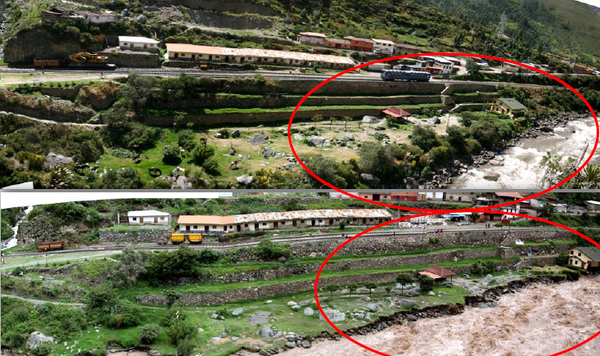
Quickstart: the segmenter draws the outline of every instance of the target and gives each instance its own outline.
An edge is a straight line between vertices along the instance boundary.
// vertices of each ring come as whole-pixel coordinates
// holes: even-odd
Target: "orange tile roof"
[[[168,51],[178,52],[193,53],[209,54],[214,55],[222,55],[223,53],[222,47],[208,46],[197,45],[189,44],[171,43],[167,43],[166,46]]]
[[[234,224],[234,216],[231,215],[227,216],[203,215],[181,215],[178,219],[178,224],[190,225],[191,224],[208,225],[212,224],[217,225],[221,225]]]

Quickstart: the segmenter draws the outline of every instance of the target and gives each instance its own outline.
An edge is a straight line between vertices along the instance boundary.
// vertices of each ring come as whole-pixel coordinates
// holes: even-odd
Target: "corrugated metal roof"
[[[496,192],[495,195],[499,197],[507,197],[517,199],[522,199],[523,197],[522,195],[516,192]]]
[[[600,261],[600,249],[594,246],[590,247],[578,247],[576,248],[584,254],[595,262]]]
[[[372,41],[375,43],[389,44],[393,45],[396,44],[392,41],[383,39],[377,39],[373,38]]]
[[[129,211],[127,215],[130,217],[138,217],[157,216],[170,216],[170,214],[168,213],[155,210],[145,210],[141,211]]]
[[[315,37],[320,37],[325,38],[326,36],[326,35],[322,33],[312,32],[301,32],[298,34],[302,36]]]
[[[239,215],[234,216],[236,223],[241,223],[267,221],[296,220],[297,219],[319,219],[342,218],[392,218],[391,214],[386,210],[382,209],[323,209],[319,210],[309,210],[297,211],[279,212],[259,213]]]
[[[505,104],[506,105],[512,110],[525,110],[526,108],[524,105],[517,100],[513,98],[499,98],[498,100]]]
[[[354,37],[355,36],[346,36],[345,39],[357,41],[369,43],[373,43],[374,42],[370,39]]]
[[[122,42],[127,42],[144,43],[157,44],[160,42],[146,37],[136,36],[119,36],[119,41]]]

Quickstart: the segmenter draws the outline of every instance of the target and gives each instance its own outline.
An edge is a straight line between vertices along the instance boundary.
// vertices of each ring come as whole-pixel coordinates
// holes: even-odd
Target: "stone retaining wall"
[[[405,234],[393,236],[383,236],[379,237],[364,235],[352,241],[337,253],[341,255],[364,255],[400,253],[409,251],[430,249],[433,247],[465,245],[498,245],[508,236],[525,241],[554,239],[553,240],[573,238],[573,234],[567,231],[559,230],[540,231],[514,230],[510,232],[493,230],[493,231],[483,230],[479,231],[457,232],[447,232],[436,234]],[[295,243],[290,246],[294,257],[323,257],[329,255],[342,241],[330,241]],[[438,240],[433,246],[429,238],[437,238]]]
[[[259,123],[274,122],[288,122],[293,110],[280,112],[246,113],[210,114],[187,114],[182,121],[183,126],[189,123],[202,126],[209,126],[234,124],[239,125],[250,125]],[[376,116],[381,114],[381,109],[357,109],[321,110],[308,110],[298,111],[295,116],[295,120],[300,121],[305,121],[317,115],[321,115],[325,117],[340,117],[344,116],[357,117],[361,117],[367,115]],[[174,116],[150,116],[144,119],[144,123],[152,126],[167,127],[172,127],[174,120]],[[409,108],[411,114],[418,114],[422,112],[422,108]],[[451,108],[440,105],[433,108],[446,111]]]
[[[187,306],[210,305],[219,305],[247,300],[251,300],[275,297],[294,294],[307,291],[314,289],[314,279],[309,280],[261,286],[243,288],[211,293],[183,293],[178,303]],[[322,288],[330,284],[347,285],[355,283],[362,284],[369,282],[377,283],[377,284],[394,282],[399,272],[385,272],[380,273],[324,278],[320,280],[319,285]],[[164,295],[160,294],[151,294],[138,297],[136,302],[146,304],[166,304],[166,299]],[[524,260],[519,264],[521,268],[538,263],[545,264],[551,264],[555,263],[555,258],[551,257],[545,257],[543,258],[535,258]],[[456,274],[470,273],[471,266],[452,267],[452,269]],[[503,261],[496,265],[506,268],[511,268],[515,265],[515,261]]]
[[[99,237],[100,243],[120,243],[118,244],[127,243],[145,243],[150,242],[155,243],[160,238],[168,238],[170,234],[170,228],[162,229],[158,228],[156,229],[152,229],[133,231],[126,232],[99,230]]]

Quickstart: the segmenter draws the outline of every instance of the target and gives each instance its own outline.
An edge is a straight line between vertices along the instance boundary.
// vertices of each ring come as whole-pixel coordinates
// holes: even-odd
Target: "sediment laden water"
[[[585,277],[576,282],[567,282],[559,284],[534,284],[514,294],[510,294],[500,297],[497,308],[482,309],[469,307],[460,315],[429,319],[421,319],[414,323],[393,326],[380,332],[354,337],[357,341],[390,355],[417,356],[543,356],[556,353],[585,340],[600,330],[600,277]],[[307,350],[295,349],[285,352],[286,356],[306,355],[317,356],[343,355],[350,356],[370,356],[374,354],[344,339],[340,341],[324,341]],[[571,356],[600,356],[600,337],[567,354]]]
[[[494,166],[486,164],[476,168],[471,168],[465,173],[455,178],[451,186],[454,189],[474,188],[479,189],[508,189],[512,188],[527,189],[536,189],[543,188],[540,182],[543,172],[539,165],[547,151],[551,151],[553,156],[570,157],[577,158],[589,143],[589,148],[584,157],[587,158],[595,140],[595,123],[592,117],[588,119],[571,121],[564,127],[555,127],[551,136],[543,135],[536,138],[524,138],[516,146],[509,148],[500,154],[504,159],[503,166]],[[500,175],[498,181],[490,181],[482,178],[487,174],[496,173]],[[592,163],[600,164],[600,149],[594,155]]]

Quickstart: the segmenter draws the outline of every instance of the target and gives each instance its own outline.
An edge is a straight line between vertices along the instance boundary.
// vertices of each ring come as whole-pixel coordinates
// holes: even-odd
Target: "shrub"
[[[429,127],[425,128],[420,126],[416,126],[413,130],[411,137],[411,143],[416,146],[420,147],[424,152],[427,152],[433,148],[440,145],[440,142],[434,130]]]
[[[192,162],[196,165],[201,167],[205,165],[205,164],[215,153],[215,148],[206,144],[207,143],[202,143],[198,145],[192,152]]]
[[[190,152],[196,147],[197,141],[196,134],[191,130],[187,129],[185,130],[181,130],[178,134],[178,145],[183,148],[188,152]]]
[[[178,346],[180,342],[189,337],[193,337],[197,332],[196,327],[187,321],[176,318],[170,327],[166,328],[166,333],[171,343]]]
[[[418,279],[420,287],[420,291],[424,293],[426,293],[433,290],[434,282],[432,278],[425,276],[420,275]]]
[[[180,341],[177,345],[177,355],[180,356],[190,356],[194,354],[194,351],[196,347],[196,342],[194,338],[192,337],[186,337],[186,338]]]
[[[496,271],[496,263],[492,261],[478,261],[472,266],[471,271],[472,274],[481,275],[485,275],[490,274]]]
[[[281,258],[281,257],[288,258],[292,255],[288,244],[279,244],[267,239],[263,239],[254,249],[255,254],[259,256],[265,260],[275,260]]]
[[[222,256],[221,252],[208,248],[207,249],[203,249],[198,252],[198,258],[200,263],[209,264],[211,264],[217,262]]]
[[[220,138],[229,138],[230,136],[230,131],[226,128],[224,128],[218,131],[219,135],[220,133]]]
[[[440,242],[439,238],[435,237],[430,237],[429,239],[429,243],[434,245],[439,243]]]
[[[153,324],[148,324],[141,327],[139,329],[138,335],[140,343],[145,344],[150,344],[154,342],[158,336],[158,335],[160,331],[160,327],[158,324],[152,323]]]
[[[179,154],[180,153],[179,149],[173,146],[167,146],[163,151],[162,162],[169,165],[176,165],[180,163],[181,161]]]
[[[181,298],[181,294],[179,292],[172,290],[167,290],[164,295],[167,301],[167,305],[168,309],[172,309],[171,308],[175,302],[176,302]]]
[[[141,323],[141,308],[137,305],[127,300],[121,299],[112,307],[111,314],[108,321],[107,326],[114,328],[124,328],[136,326]]]
[[[50,355],[52,351],[52,347],[51,344],[47,343],[45,343],[41,345],[30,351],[33,356],[43,356]]]

